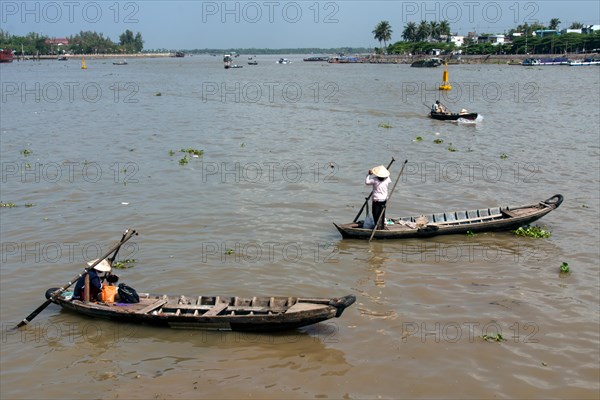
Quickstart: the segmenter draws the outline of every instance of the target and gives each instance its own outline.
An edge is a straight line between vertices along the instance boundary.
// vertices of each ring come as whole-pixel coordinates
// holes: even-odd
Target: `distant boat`
[[[128,64],[126,60],[121,60],[123,61],[119,61],[113,62],[113,65],[126,65]]]
[[[276,62],[279,64],[289,64],[292,62],[290,61],[286,58],[281,58]]]
[[[232,58],[230,54],[225,54],[223,60],[224,64],[224,68],[227,69],[231,68],[232,64]]]
[[[58,56],[57,59],[59,61],[67,61],[68,59],[66,55],[61,55],[63,56]]]
[[[303,61],[310,62],[327,62],[329,61],[329,57],[327,56],[315,56],[313,57],[308,57],[303,59]]]
[[[82,57],[81,69],[87,69],[86,63],[84,58]]]
[[[0,62],[12,62],[14,58],[14,56],[13,51],[6,49],[0,49]]]
[[[185,53],[180,51],[179,51],[175,53],[175,57],[179,57],[180,58],[185,56]]]
[[[460,119],[473,121],[477,119],[478,115],[477,113],[469,113],[464,111],[460,113],[451,113],[445,114],[447,113],[430,112],[430,117],[437,120],[445,120],[456,121]]]
[[[570,67],[571,66],[585,66],[596,65],[600,65],[600,59],[596,58],[586,58],[583,60],[574,60],[569,62]]]
[[[556,57],[554,58],[542,58],[544,59],[529,58],[525,59],[522,64],[524,66],[539,66],[562,65],[569,65],[570,61],[567,57]]]
[[[432,58],[428,59],[425,59],[416,61],[411,64],[411,67],[426,67],[430,68],[435,67],[442,65],[442,63],[441,59],[437,58]]]

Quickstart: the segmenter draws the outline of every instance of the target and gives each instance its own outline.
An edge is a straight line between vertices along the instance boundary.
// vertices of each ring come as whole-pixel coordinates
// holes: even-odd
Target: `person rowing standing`
[[[380,221],[376,229],[384,229],[385,219],[385,207],[388,196],[388,186],[391,181],[389,177],[390,173],[383,165],[381,165],[369,170],[364,184],[373,186],[372,193],[372,206],[373,218],[375,222]]]

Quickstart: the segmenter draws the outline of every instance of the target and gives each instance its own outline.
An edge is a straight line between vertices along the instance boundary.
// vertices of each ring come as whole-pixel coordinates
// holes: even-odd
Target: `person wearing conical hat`
[[[390,177],[390,172],[382,165],[381,165],[369,170],[364,184],[373,186],[372,193],[372,206],[373,218],[376,223],[379,219],[379,222],[377,229],[384,229],[385,217],[385,206],[388,196],[388,186],[391,181]]]
[[[88,272],[89,277],[90,291],[90,300],[96,300],[98,297],[102,290],[102,279],[100,278],[99,273],[105,273],[110,272],[112,268],[110,262],[104,259]],[[73,298],[82,300],[84,296],[85,276],[83,276],[78,279],[74,289]],[[88,261],[88,265],[92,265],[99,260],[93,260],[89,262]]]

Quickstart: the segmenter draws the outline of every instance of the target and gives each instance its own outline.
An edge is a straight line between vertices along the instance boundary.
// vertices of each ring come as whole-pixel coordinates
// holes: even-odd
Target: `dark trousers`
[[[377,202],[373,201],[372,204],[372,208],[374,223],[378,223],[377,222],[381,214],[381,218],[377,227],[377,229],[383,229],[385,221],[385,207],[386,203],[385,201],[381,202]]]

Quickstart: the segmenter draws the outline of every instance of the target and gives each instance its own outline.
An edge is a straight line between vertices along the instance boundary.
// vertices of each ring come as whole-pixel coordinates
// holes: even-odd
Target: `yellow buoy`
[[[452,87],[449,83],[448,77],[449,77],[447,66],[447,63],[445,63],[445,69],[443,72],[443,76],[442,80],[443,80],[442,84],[439,86],[439,90],[450,90],[453,88]]]
[[[82,60],[81,69],[87,69],[86,62],[85,64],[85,60],[82,56]]]

